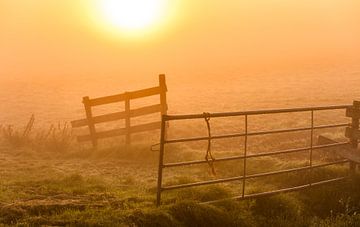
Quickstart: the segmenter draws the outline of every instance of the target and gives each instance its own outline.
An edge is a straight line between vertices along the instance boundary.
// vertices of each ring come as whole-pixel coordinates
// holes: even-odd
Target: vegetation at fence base
[[[57,125],[52,124],[47,130],[42,129],[36,131],[34,130],[35,122],[35,117],[33,114],[24,128],[24,129],[15,128],[14,126],[10,125],[0,125],[0,129],[1,139],[3,143],[8,145],[12,148],[31,148],[31,150],[40,151],[50,151],[59,153],[68,151],[74,141],[71,131],[70,127],[66,123],[62,124],[58,123]]]
[[[163,193],[163,205],[157,208],[155,204],[157,165],[158,153],[149,149],[150,142],[135,144],[131,146],[110,144],[98,150],[86,149],[75,143],[70,131],[62,124],[42,132],[34,129],[34,119],[24,129],[3,126],[0,141],[0,225],[37,225],[124,226],[359,226],[360,220],[360,176],[357,174],[350,179],[301,191],[240,201],[228,200],[214,204],[199,204],[206,201],[227,198],[241,193],[241,181],[237,182],[188,188]],[[256,180],[248,182],[248,193],[300,185],[308,182],[309,172],[291,173],[268,177],[265,183]],[[294,158],[284,163],[284,158],[263,157],[263,158],[248,162],[248,171],[254,173],[268,171],[272,168],[284,169],[305,165],[306,161]],[[184,175],[184,168],[173,172],[167,184],[182,184],[213,177],[208,175],[208,165],[193,166],[191,171]],[[318,169],[312,173],[313,180],[319,180],[347,174],[349,167],[345,165]],[[169,160],[187,159],[192,160],[202,156],[203,152],[175,146],[169,153]],[[241,162],[234,161],[229,164],[215,163],[218,176],[240,174],[243,168]],[[234,155],[230,152],[223,155]]]
[[[5,224],[17,224],[50,225],[87,225],[102,226],[106,225],[143,226],[233,226],[359,226],[360,215],[355,213],[349,214],[342,213],[338,214],[329,213],[327,217],[321,218],[314,215],[305,214],[302,209],[309,207],[299,207],[292,195],[280,196],[278,195],[264,200],[255,200],[244,202],[229,201],[225,203],[216,205],[204,205],[191,201],[185,201],[174,204],[170,206],[158,208],[152,207],[144,207],[129,209],[120,209],[112,206],[94,207],[88,206],[78,207],[69,205],[65,208],[61,208],[47,207],[53,211],[48,213],[46,209],[34,212],[25,207],[20,207],[2,208],[1,213],[1,222]],[[262,210],[271,208],[273,211]],[[263,202],[267,205],[258,204]]]
[[[49,171],[41,177],[36,169],[28,165],[28,177],[22,176],[20,168],[14,175],[19,176],[15,179],[2,179],[0,190],[0,223],[7,224],[56,225],[71,225],[108,226],[112,225],[127,226],[358,226],[360,206],[360,193],[357,187],[360,183],[360,175],[346,181],[327,185],[295,193],[281,194],[242,201],[228,200],[210,205],[204,205],[199,202],[230,196],[232,188],[216,185],[185,189],[165,195],[164,201],[168,203],[158,208],[155,207],[155,194],[153,190],[145,189],[155,182],[149,183],[142,188],[138,178],[135,173],[127,178],[121,179],[115,177],[107,178],[99,178],[89,173],[79,171],[79,173],[61,173]],[[179,179],[180,182],[187,179]],[[285,176],[284,181],[288,180]],[[84,164],[80,165],[84,168]]]

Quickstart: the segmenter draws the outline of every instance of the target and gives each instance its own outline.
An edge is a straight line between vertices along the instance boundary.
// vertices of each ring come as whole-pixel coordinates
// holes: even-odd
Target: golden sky
[[[343,60],[355,61],[360,59],[360,0],[177,0],[172,0],[165,12],[156,24],[133,36],[116,30],[106,21],[97,4],[102,0],[0,0],[0,77],[27,76],[40,76],[45,77],[86,75],[93,76],[104,74],[152,74],[182,72],[180,73],[207,72],[213,70],[231,69],[273,63],[289,64],[293,62],[304,62]]]

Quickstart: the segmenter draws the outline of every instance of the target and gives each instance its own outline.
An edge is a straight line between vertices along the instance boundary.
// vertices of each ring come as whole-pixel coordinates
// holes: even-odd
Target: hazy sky
[[[168,10],[172,17],[166,17],[163,25],[134,39],[109,32],[109,26],[103,19],[91,0],[0,0],[0,77],[31,76],[51,77],[84,75],[115,74],[128,75],[146,73],[178,72],[185,73],[227,69],[237,69],[243,67],[273,63],[289,64],[298,62],[349,61],[360,60],[360,0],[204,0],[179,0],[175,7]]]

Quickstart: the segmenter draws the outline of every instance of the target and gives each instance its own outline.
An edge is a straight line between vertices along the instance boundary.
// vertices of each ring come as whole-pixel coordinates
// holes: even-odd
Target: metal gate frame
[[[313,150],[324,148],[337,147],[347,145],[351,145],[356,149],[358,140],[350,139],[350,142],[339,142],[321,145],[314,145],[313,136],[314,138],[314,130],[319,129],[333,128],[351,126],[355,127],[359,125],[359,119],[352,118],[352,124],[346,123],[314,126],[314,112],[325,110],[336,110],[343,109],[348,111],[352,108],[359,107],[358,102],[354,101],[354,105],[340,105],[299,108],[277,109],[250,111],[197,114],[179,115],[162,115],[161,127],[160,148],[157,189],[157,197],[156,204],[158,207],[161,203],[161,193],[165,191],[204,185],[235,181],[242,181],[242,192],[240,196],[233,197],[228,199],[244,199],[251,198],[283,192],[287,192],[299,190],[314,186],[342,180],[346,177],[340,177],[317,182],[312,182],[311,175],[312,170],[318,168],[333,165],[351,162],[351,169],[354,169],[354,164],[347,159],[322,164],[314,165],[312,161],[313,157]],[[243,175],[234,177],[182,184],[167,186],[162,186],[163,174],[163,169],[166,168],[208,163],[206,160],[201,160],[182,162],[168,163],[164,163],[165,145],[175,143],[194,141],[208,140],[228,138],[234,138],[237,137],[244,137],[244,154],[242,155],[215,159],[214,162],[220,162],[234,160],[243,160]],[[239,133],[202,137],[198,137],[174,139],[166,139],[166,125],[171,121],[193,119],[203,119],[206,117],[216,118],[223,117],[234,117],[236,116],[244,116],[245,129],[245,133]],[[270,152],[247,154],[248,144],[248,137],[252,136],[293,132],[298,132],[301,131],[310,131],[310,146],[306,147],[282,150],[278,150]],[[246,165],[247,159],[252,158],[299,152],[309,150],[309,163],[307,166],[289,169],[261,173],[249,175],[246,174]],[[263,115],[285,113],[294,113],[297,112],[310,112],[311,125],[309,127],[293,128],[278,130],[261,131],[251,132],[248,131],[248,116]],[[271,191],[249,194],[245,193],[246,180],[261,177],[293,172],[303,171],[310,170],[310,179],[308,184]],[[220,201],[220,200],[206,202],[209,203]]]

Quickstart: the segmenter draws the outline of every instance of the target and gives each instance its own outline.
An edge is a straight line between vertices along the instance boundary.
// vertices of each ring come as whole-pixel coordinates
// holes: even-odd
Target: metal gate
[[[348,142],[336,142],[328,144],[314,145],[314,130],[321,129],[351,126],[358,129],[359,119],[352,116],[352,124],[347,123],[320,125],[314,125],[314,113],[318,111],[327,110],[343,110],[348,109],[347,114],[353,108],[359,109],[358,102],[355,101],[353,106],[349,105],[326,106],[303,108],[279,109],[252,111],[236,112],[214,113],[195,114],[185,115],[162,115],[160,146],[160,153],[158,171],[157,196],[157,206],[161,205],[161,196],[162,192],[172,190],[197,186],[236,181],[242,181],[242,191],[240,195],[232,198],[235,199],[244,199],[251,198],[283,192],[299,190],[314,186],[342,180],[345,177],[340,177],[322,181],[314,182],[310,179],[308,184],[271,191],[248,194],[245,193],[246,183],[247,179],[252,179],[284,173],[288,173],[308,170],[311,174],[312,169],[351,162],[347,159],[315,165],[313,163],[313,150],[324,148],[339,147],[351,144],[353,148],[357,148],[357,139],[352,139]],[[168,163],[164,163],[164,155],[166,151],[166,144],[170,144],[194,141],[208,140],[208,141],[227,138],[234,138],[236,137],[244,137],[244,151],[243,155],[219,158],[210,160],[212,162],[223,162],[233,160],[242,160],[243,164],[243,175],[227,178],[216,179],[191,183],[163,186],[163,170],[170,167],[176,167],[207,163],[209,160],[199,160],[183,162]],[[191,119],[200,119],[226,117],[234,117],[237,116],[244,116],[244,132],[238,133],[218,135],[210,135],[203,137],[182,138],[174,139],[166,139],[167,129],[166,124],[171,121]],[[295,132],[300,131],[309,131],[310,145],[305,147],[273,151],[264,153],[258,153],[248,154],[248,137],[262,135]],[[307,166],[283,170],[247,175],[247,160],[252,158],[299,152],[309,150],[309,162]],[[248,126],[249,116],[288,113],[293,113],[295,112],[308,112],[311,124],[307,127],[291,128],[279,130],[259,131],[250,132]],[[212,203],[217,201],[208,201]]]

